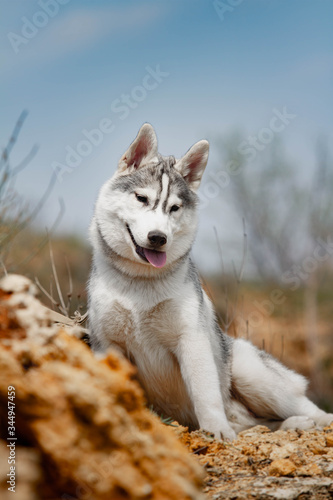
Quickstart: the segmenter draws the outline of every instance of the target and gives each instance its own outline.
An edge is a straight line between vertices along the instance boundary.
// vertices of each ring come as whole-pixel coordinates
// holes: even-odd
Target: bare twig
[[[88,311],[84,314],[83,315],[77,310],[75,311],[74,312],[74,319],[75,323],[80,325],[84,323],[87,320],[88,316]]]
[[[26,168],[27,166],[33,159],[36,155],[38,151],[39,147],[35,144],[27,155],[17,166],[12,169],[11,176],[13,177]]]
[[[50,181],[43,195],[31,213],[12,229],[1,242],[2,247],[5,247],[8,243],[11,240],[21,231],[25,228],[28,223],[33,221],[38,214],[41,210],[49,197],[52,191],[56,181],[56,175],[54,172],[51,177]]]
[[[222,273],[223,277],[225,275],[224,262],[223,258],[221,245],[219,239],[217,229],[215,225],[213,228],[215,237],[217,244],[218,250],[221,266]]]
[[[53,293],[53,278],[51,275],[50,284],[50,289],[51,303],[53,307],[54,310],[58,309],[60,305],[57,301],[55,301]]]
[[[37,277],[35,277],[35,282],[38,287],[45,295],[51,302],[53,306],[58,307],[61,311],[61,307],[59,307],[59,303],[53,298],[52,291],[50,292],[52,293],[48,293],[46,289],[42,286]],[[65,310],[61,312],[64,314],[67,311]]]
[[[47,229],[45,238],[44,236],[37,246],[36,250],[31,253],[20,262],[14,266],[10,267],[10,272],[14,271],[21,266],[26,264],[32,260],[41,250],[49,241],[49,237],[54,233],[62,218],[65,212],[65,205],[63,199],[59,197],[59,212],[55,220],[50,229]]]
[[[52,246],[50,240],[49,243],[49,247],[50,257],[53,275],[54,278],[57,291],[61,307],[61,309],[65,315],[67,310],[66,307],[60,285],[56,268],[54,258]]]
[[[243,252],[241,265],[238,277],[238,281],[239,283],[242,281],[244,272],[248,249],[248,236],[246,230],[246,225],[244,217],[243,216],[242,222],[243,220]]]
[[[16,142],[23,125],[24,122],[28,114],[29,113],[25,110],[24,110],[19,117],[14,127],[14,129],[7,144],[2,153],[0,161],[0,170],[2,169],[4,165],[7,165],[9,158],[11,152]]]
[[[67,256],[65,256],[65,261],[67,269],[69,281],[69,291],[67,294],[68,299],[67,306],[66,311],[67,309],[67,315],[69,316],[71,302],[73,291],[73,285],[71,273],[70,268],[68,261]]]
[[[0,264],[3,270],[5,276],[7,276],[8,273],[5,265],[1,257],[0,258]]]

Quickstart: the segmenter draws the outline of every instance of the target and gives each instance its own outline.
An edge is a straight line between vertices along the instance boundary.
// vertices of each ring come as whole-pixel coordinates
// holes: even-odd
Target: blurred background
[[[2,152],[0,176],[0,251],[3,272],[19,272],[37,280],[58,303],[55,279],[56,269],[68,315],[78,308],[84,312],[86,303],[85,284],[89,273],[90,251],[87,232],[99,187],[115,170],[118,160],[145,121],[156,128],[161,154],[181,157],[194,142],[206,137],[211,143],[210,159],[200,190],[200,226],[193,254],[207,290],[217,307],[221,324],[231,335],[247,338],[310,378],[311,396],[324,408],[333,412],[333,212],[332,208],[333,170],[332,160],[333,108],[333,3],[329,0],[187,0],[177,1],[29,0],[1,1],[1,118],[0,127]],[[42,299],[50,305],[50,299],[42,292]]]

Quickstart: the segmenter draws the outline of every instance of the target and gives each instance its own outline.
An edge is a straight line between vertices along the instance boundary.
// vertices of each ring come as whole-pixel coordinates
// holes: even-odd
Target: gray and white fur
[[[264,424],[272,429],[300,427],[323,426],[333,421],[333,415],[322,411],[306,397],[306,380],[245,340],[231,338],[220,330],[211,302],[202,288],[197,271],[190,257],[190,251],[196,234],[198,197],[196,193],[208,160],[209,144],[203,140],[197,143],[180,159],[162,156],[158,153],[156,135],[151,125],[144,124],[135,140],[120,160],[116,174],[103,185],[98,197],[90,230],[93,253],[93,262],[89,285],[89,316],[91,345],[95,351],[104,352],[110,347],[117,349],[135,365],[148,402],[158,412],[194,429],[203,428],[226,440],[233,440],[239,431],[258,424]]]

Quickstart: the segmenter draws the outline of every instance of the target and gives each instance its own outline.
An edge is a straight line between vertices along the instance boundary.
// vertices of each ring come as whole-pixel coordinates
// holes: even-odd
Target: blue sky
[[[55,163],[65,163],[67,148],[76,150],[79,142],[86,139],[84,133],[96,129],[105,118],[112,122],[112,132],[104,133],[97,145],[57,182],[51,196],[40,217],[41,224],[50,226],[57,215],[59,196],[65,200],[66,212],[58,229],[68,233],[77,232],[86,235],[96,196],[101,185],[114,171],[118,160],[144,122],[149,121],[156,129],[162,154],[182,155],[195,142],[203,138],[212,139],[238,128],[245,138],[268,126],[274,109],[286,109],[297,116],[282,133],[290,155],[306,172],[312,169],[315,140],[322,132],[331,138],[333,133],[333,55],[333,1],[326,0],[221,0],[229,9],[220,17],[212,0],[148,1],[59,0],[2,0],[1,47],[1,72],[0,89],[2,98],[0,132],[3,147],[21,111],[28,108],[29,114],[12,157],[13,162],[19,161],[36,142],[39,146],[39,152],[31,164],[20,176],[16,188],[32,205],[38,201],[52,174]],[[219,225],[223,240],[228,241],[231,227],[235,228],[241,245],[241,221],[230,205],[223,210],[218,200],[212,200],[208,209],[202,210],[202,222],[197,244],[201,250],[215,223]],[[120,113],[119,104],[125,94],[133,96],[126,112]],[[156,84],[145,75],[159,68],[163,75]],[[211,162],[219,161],[213,142],[211,150]],[[149,82],[149,89],[141,90],[144,81]]]

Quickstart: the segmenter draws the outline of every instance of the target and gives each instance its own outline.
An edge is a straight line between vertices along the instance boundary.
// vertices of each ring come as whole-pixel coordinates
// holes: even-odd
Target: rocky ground
[[[196,455],[201,465],[205,468],[206,474],[204,491],[209,498],[220,499],[258,499],[263,500],[274,499],[278,500],[307,499],[333,499],[333,425],[321,431],[317,430],[301,431],[281,431],[271,432],[267,427],[259,426],[240,433],[234,443],[222,443],[214,440],[205,433],[200,431],[189,433],[182,427],[174,427],[176,433],[192,454]]]
[[[201,500],[205,498],[226,499],[321,499],[333,497],[333,426],[323,430],[270,432],[266,427],[256,427],[240,434],[233,443],[224,443],[212,439],[207,433],[199,431],[188,433],[186,429],[174,423],[172,427],[166,426],[146,408],[142,391],[135,379],[135,368],[112,352],[102,359],[96,359],[80,338],[80,328],[55,326],[52,315],[36,300],[34,287],[26,278],[10,276],[0,283],[0,499],[16,498],[8,488],[9,461],[11,450],[8,446],[14,437],[15,494],[18,500],[49,500],[62,499],[95,500],[150,499]],[[15,435],[8,437],[8,387],[14,387]]]

